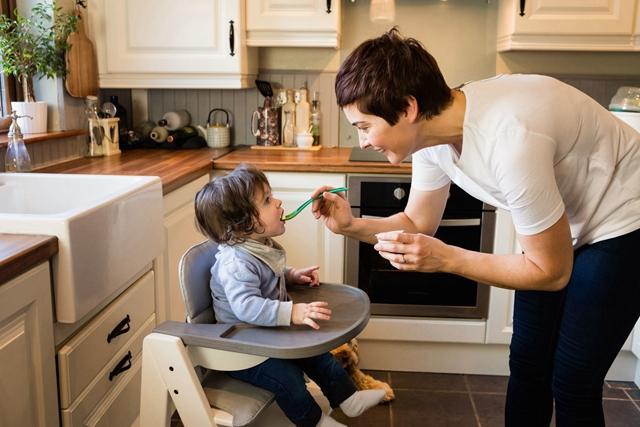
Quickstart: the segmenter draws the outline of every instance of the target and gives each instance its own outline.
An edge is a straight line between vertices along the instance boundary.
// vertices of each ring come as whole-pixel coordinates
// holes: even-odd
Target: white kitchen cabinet
[[[331,47],[338,48],[340,44],[341,0],[262,0],[255,2],[251,2],[247,9],[247,45],[252,46],[282,46],[305,47]]]
[[[88,3],[88,32],[96,47],[99,75],[99,86],[103,88],[244,88],[252,86],[257,73],[257,50],[247,47],[245,39],[245,0],[192,0],[180,3],[169,0],[93,0]]]
[[[315,265],[319,265],[319,275],[322,282],[343,283],[344,278],[344,236],[334,234],[325,227],[323,221],[314,219],[309,206],[292,220],[286,222],[286,230],[285,234],[275,239],[284,247],[287,253],[287,265],[298,268]],[[283,207],[286,213],[293,211],[301,204],[306,201],[315,189],[324,185],[335,187],[341,187],[346,185],[346,174],[271,172],[267,172],[266,175],[271,185],[274,196],[283,201]]]
[[[178,267],[179,261],[186,250],[190,247],[207,239],[196,228],[194,202],[195,194],[211,179],[208,173],[176,190],[165,195],[163,202],[164,206],[164,229],[166,245],[162,255],[156,261],[155,269],[158,275],[158,284],[156,290],[156,312],[159,323],[166,320],[184,321],[186,316],[178,279]]]
[[[140,378],[140,362],[143,338],[151,332],[156,324],[154,301],[154,271],[148,271],[97,315],[58,350],[59,390],[62,427],[89,426],[129,426],[135,421],[139,414]]]
[[[497,45],[497,51],[522,50],[591,51],[629,51],[640,50],[640,29],[638,19],[637,0],[527,0],[521,12],[521,0],[501,0],[499,3]]]
[[[0,285],[0,416],[1,424],[6,427],[37,426],[58,426],[58,400],[56,386],[56,375],[51,288],[49,263],[45,262],[6,283]]]

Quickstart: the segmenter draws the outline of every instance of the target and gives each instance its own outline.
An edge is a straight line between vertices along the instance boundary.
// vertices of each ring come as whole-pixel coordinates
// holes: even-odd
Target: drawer
[[[151,270],[132,285],[85,326],[67,343],[58,351],[58,366],[60,397],[61,408],[68,408],[100,371],[138,330],[154,311],[154,274]]]
[[[140,396],[140,381],[142,357],[142,345],[144,337],[153,331],[155,324],[155,315],[152,315],[123,348],[109,361],[69,408],[61,410],[62,427],[75,427],[91,425],[129,426],[139,414]],[[131,352],[131,368],[109,379],[115,369]]]

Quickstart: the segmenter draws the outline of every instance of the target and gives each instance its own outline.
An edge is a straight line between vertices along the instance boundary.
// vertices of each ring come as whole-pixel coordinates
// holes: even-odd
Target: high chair
[[[245,324],[216,324],[210,290],[210,270],[215,260],[217,245],[208,241],[194,246],[187,250],[179,264],[180,285],[186,308],[187,322],[167,321],[159,325],[143,342],[140,427],[169,426],[175,408],[186,427],[222,426],[244,426],[259,421],[259,416],[274,401],[274,395],[270,392],[230,377],[223,372],[244,369],[257,365],[270,357],[286,359],[309,357],[329,351],[354,337],[368,324],[370,303],[366,293],[357,288],[339,284],[322,284],[318,287],[295,286],[288,290],[293,302],[327,301],[332,311],[332,320],[320,322],[321,330],[314,330],[305,325],[294,325],[290,327],[262,327]]]

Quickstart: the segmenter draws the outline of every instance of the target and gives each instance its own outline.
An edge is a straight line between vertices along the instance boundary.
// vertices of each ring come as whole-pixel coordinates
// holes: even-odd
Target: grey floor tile
[[[335,409],[331,414],[332,417],[339,422],[347,425],[350,427],[392,427],[390,413],[393,403],[378,405],[370,409],[358,417],[352,418],[347,417],[339,408]]]
[[[481,427],[504,427],[504,419],[505,401],[506,397],[504,394],[472,393],[471,395],[475,405]]]
[[[625,391],[629,396],[632,400],[639,401],[640,401],[640,390],[625,390]]]
[[[477,423],[468,393],[454,392],[440,392],[420,390],[409,390],[401,389],[396,391],[397,399],[391,405],[391,414],[394,427],[426,426],[433,427],[477,427]]]
[[[411,389],[437,391],[455,391],[466,392],[467,390],[463,374],[457,374],[422,373],[406,372],[391,372],[391,386],[395,389]]]
[[[605,382],[603,386],[603,399],[629,399],[623,388],[612,387],[609,383]]]
[[[509,376],[474,375],[466,375],[467,383],[471,392],[487,392],[506,393]]]
[[[615,388],[621,388],[625,389],[638,390],[638,388],[634,382],[628,381],[606,381],[606,382],[610,387]]]
[[[631,400],[604,400],[603,405],[605,416],[606,427],[625,427],[640,426],[640,412]]]

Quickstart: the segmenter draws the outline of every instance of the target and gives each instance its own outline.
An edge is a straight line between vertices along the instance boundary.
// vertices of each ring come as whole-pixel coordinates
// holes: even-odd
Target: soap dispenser
[[[26,117],[32,120],[32,116],[19,116],[14,110],[9,115],[12,119],[8,134],[8,143],[5,158],[5,172],[30,172],[32,169],[30,156],[26,148],[21,130],[17,122],[17,118]]]

